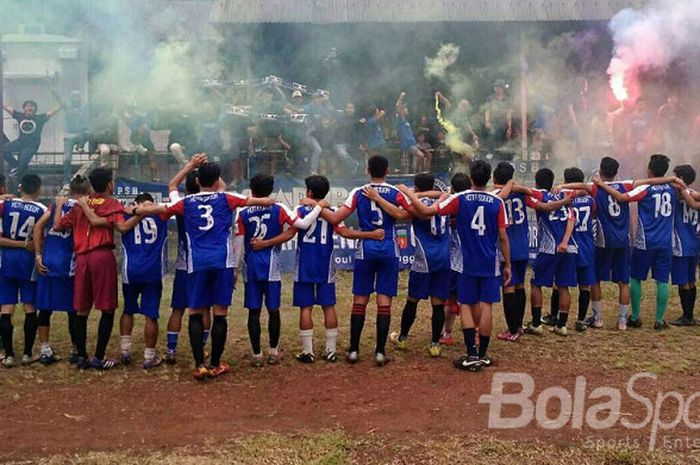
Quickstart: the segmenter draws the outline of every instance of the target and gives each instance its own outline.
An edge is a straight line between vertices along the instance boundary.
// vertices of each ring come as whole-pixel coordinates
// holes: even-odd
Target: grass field
[[[571,464],[700,463],[700,446],[662,448],[650,454],[644,441],[649,432],[616,428],[599,432],[567,428],[553,432],[533,426],[514,431],[488,430],[484,407],[475,408],[479,395],[489,392],[492,372],[523,371],[542,383],[572,386],[576,376],[585,376],[590,384],[623,387],[627,379],[638,372],[658,374],[657,389],[678,391],[685,397],[700,389],[700,327],[672,329],[661,333],[652,332],[654,294],[652,285],[645,285],[642,317],[646,327],[621,333],[612,330],[616,320],[616,287],[605,287],[605,328],[563,338],[550,334],[541,338],[527,337],[517,343],[493,342],[491,352],[499,364],[491,370],[474,375],[453,370],[450,361],[463,351],[460,332],[456,332],[458,345],[447,349],[440,360],[428,359],[429,304],[422,302],[407,352],[390,351],[396,360],[384,369],[374,368],[370,359],[374,341],[374,307],[370,305],[363,337],[362,363],[357,366],[319,364],[301,367],[292,357],[298,348],[297,311],[291,307],[291,280],[285,276],[283,287],[282,347],[287,352],[281,367],[249,368],[249,350],[241,292],[236,293],[229,320],[229,337],[224,358],[234,366],[232,376],[198,385],[190,379],[192,366],[185,327],[181,338],[178,364],[146,372],[139,368],[142,355],[142,321],[138,317],[134,332],[135,365],[106,372],[80,372],[63,362],[51,367],[35,366],[0,371],[0,405],[5,405],[4,422],[12,430],[32,431],[47,427],[63,429],[64,438],[32,449],[25,435],[0,443],[0,458],[10,462],[123,464],[166,463],[285,463],[366,464],[378,463]],[[156,414],[169,409],[178,392],[206,392],[208,408],[221,409],[203,417],[192,416],[192,433],[174,428],[170,421],[189,423],[187,411],[176,411],[172,420]],[[339,348],[343,353],[348,337],[351,274],[341,273],[338,278]],[[120,429],[114,425],[102,433],[101,418],[117,418],[132,409],[144,411],[132,424],[146,435],[140,442],[128,436],[119,439]],[[63,314],[53,319],[53,349],[66,355],[69,347]],[[117,393],[119,400],[110,403],[107,412],[79,409],[84,396],[111,399],[107,393]],[[87,429],[117,438],[93,443],[71,436],[70,429]],[[399,296],[393,307],[392,329],[398,327],[408,275],[401,273]],[[163,350],[171,284],[167,282],[162,305],[160,349]],[[323,329],[320,309],[315,316],[316,353],[323,349]],[[681,309],[674,289],[666,319],[675,319]],[[137,397],[130,401],[129,392],[152,392],[148,407],[141,407]],[[15,350],[22,346],[22,317],[15,315]],[[107,354],[118,356],[118,330],[116,326]],[[205,432],[208,420],[213,425],[225,425],[226,434]],[[55,412],[45,406],[53,395],[64,410]],[[505,326],[500,305],[495,308],[497,331]],[[700,431],[684,429],[678,436],[700,438]],[[700,423],[700,402],[693,404],[692,418]],[[349,399],[341,386],[357,388],[357,393]],[[98,317],[91,316],[89,334],[95,334]],[[576,309],[577,292],[572,292],[573,313]],[[622,440],[626,438],[636,439],[632,446]],[[382,409],[382,398],[392,406]],[[26,404],[46,411],[25,409]],[[373,394],[377,389],[384,390],[381,397]],[[600,443],[609,437],[616,443]],[[263,348],[267,338],[263,328]]]

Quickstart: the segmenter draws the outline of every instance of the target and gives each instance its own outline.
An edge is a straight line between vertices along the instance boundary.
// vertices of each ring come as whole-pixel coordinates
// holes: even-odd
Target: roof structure
[[[214,0],[210,12],[210,22],[218,24],[296,23],[330,24],[337,23],[388,22],[505,22],[608,20],[621,10],[627,8],[641,9],[650,4],[655,0]]]

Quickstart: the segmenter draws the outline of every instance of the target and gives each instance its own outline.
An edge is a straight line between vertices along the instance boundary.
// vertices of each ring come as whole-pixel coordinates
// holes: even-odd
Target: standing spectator
[[[246,174],[250,173],[263,172],[265,167],[269,165],[270,160],[267,151],[267,147],[265,143],[265,139],[261,134],[258,125],[251,125],[246,130],[246,137],[240,140],[239,152],[245,155],[246,159],[242,160],[243,162],[248,161],[248,169]]]
[[[315,130],[311,135],[313,137],[317,140],[321,149],[327,153],[331,152],[334,146],[336,129],[333,124],[333,119],[329,116],[322,116]],[[336,166],[332,163],[326,163],[325,158],[322,164],[319,164],[319,166],[323,165],[325,167],[324,174],[328,169],[329,166]]]
[[[117,163],[112,163],[110,159],[110,155],[116,155],[120,152],[119,139],[119,120],[115,114],[111,105],[103,105],[93,109],[88,125],[90,138],[89,145],[89,153],[99,152],[100,166],[105,167],[109,166],[113,170],[117,170]]]
[[[460,134],[460,139],[469,144],[476,150],[479,146],[479,138],[471,123],[472,113],[472,106],[469,100],[465,98],[460,100],[457,105],[456,110],[452,105],[450,101],[440,92],[435,93],[442,103],[447,114],[447,118],[455,124],[459,130]]]
[[[683,152],[683,148],[688,127],[688,116],[684,107],[679,102],[679,97],[675,92],[671,92],[668,96],[665,104],[659,107],[657,114],[658,135],[662,141],[663,152],[675,156],[680,156]]]
[[[367,154],[368,158],[372,156],[381,154],[385,150],[386,143],[380,122],[384,119],[385,111],[379,107],[373,107],[370,118],[364,118],[360,121],[365,124],[365,133],[363,146]]]
[[[402,92],[396,102],[396,131],[402,153],[401,164],[404,174],[409,172],[409,167],[411,163],[411,156],[413,159],[413,167],[416,172],[426,171],[430,171],[430,161],[429,154],[424,153],[417,147],[417,143],[411,126],[407,119],[408,112],[408,108],[404,101],[406,94]]]
[[[24,175],[31,160],[37,152],[41,143],[41,135],[44,126],[49,119],[61,109],[61,104],[57,107],[43,114],[36,114],[38,107],[36,102],[32,100],[25,100],[22,105],[23,112],[17,111],[3,103],[3,109],[7,112],[17,121],[19,130],[19,135],[15,141],[4,143],[0,149],[3,153],[4,159],[10,167],[10,176],[20,178]],[[17,158],[14,157],[14,153],[18,154]]]
[[[336,142],[334,145],[334,150],[338,157],[346,163],[351,175],[359,174],[360,163],[352,156],[359,150],[361,142],[360,133],[360,122],[356,115],[355,106],[352,102],[348,102],[343,113],[336,118]]]
[[[489,96],[488,100],[485,107],[484,120],[484,125],[487,135],[487,146],[491,151],[505,143],[512,137],[512,130],[513,110],[512,105],[506,93],[506,86],[505,81],[501,79],[497,79],[493,85],[493,94]]]
[[[139,110],[133,102],[126,107],[123,115],[126,123],[131,132],[130,137],[130,141],[133,145],[134,150],[141,155],[147,155],[148,159],[150,175],[152,181],[158,181],[157,168],[155,161],[155,147],[151,139],[151,130],[149,120],[149,116],[146,112]]]
[[[77,147],[80,151],[89,140],[88,115],[87,107],[82,101],[81,95],[79,91],[75,90],[71,92],[69,103],[66,109],[64,143],[63,174],[63,184],[67,184],[70,180],[72,176],[72,162],[73,150]]]
[[[305,119],[309,116],[296,117],[296,115],[304,115],[304,101],[302,92],[296,89],[292,94],[292,100],[285,108],[285,113],[290,116],[290,120],[284,127],[283,137],[290,147],[290,158],[294,166],[296,175],[304,175],[309,171],[308,162],[308,157],[304,156],[303,152],[307,133],[307,124]]]
[[[318,140],[314,135],[317,128],[320,123],[322,117],[331,115],[332,110],[328,94],[322,91],[317,91],[312,98],[312,102],[304,106],[304,113],[308,114],[307,125],[307,130],[305,144],[310,151],[310,170],[312,175],[319,174],[319,163],[322,149]]]

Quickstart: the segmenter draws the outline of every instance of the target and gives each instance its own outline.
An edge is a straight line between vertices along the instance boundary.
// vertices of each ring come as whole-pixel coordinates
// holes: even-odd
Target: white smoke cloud
[[[426,78],[434,78],[445,79],[448,68],[456,62],[459,56],[460,51],[460,47],[451,43],[441,45],[435,57],[426,57],[424,72]]]

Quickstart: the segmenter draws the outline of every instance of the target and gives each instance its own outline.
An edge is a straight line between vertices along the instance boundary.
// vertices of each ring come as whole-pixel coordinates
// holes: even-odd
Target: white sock
[[[121,352],[124,355],[128,355],[131,353],[132,339],[131,335],[122,335],[120,340],[120,344]]]
[[[303,353],[309,354],[313,354],[313,329],[308,329],[306,330],[300,330],[299,333],[302,345],[302,349]]]
[[[276,347],[272,348],[271,347],[269,351],[270,355],[274,355],[274,356],[278,355],[278,348]]]
[[[329,328],[331,329],[326,329],[325,333],[326,339],[326,351],[330,353],[336,353],[336,344],[338,333],[338,328]]]
[[[53,352],[48,342],[42,342],[40,348],[40,353],[41,355],[50,356],[54,353]]]
[[[600,320],[602,317],[602,301],[592,301],[591,305],[592,307],[593,316],[594,320]]]
[[[619,314],[618,316],[619,320],[626,320],[627,317],[630,312],[629,313],[630,308],[630,304],[620,304],[619,307]]]
[[[144,358],[147,362],[148,361],[155,359],[156,353],[156,349],[154,348],[145,348],[144,351]]]

